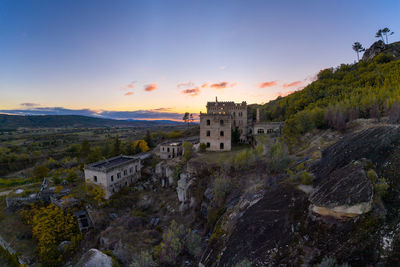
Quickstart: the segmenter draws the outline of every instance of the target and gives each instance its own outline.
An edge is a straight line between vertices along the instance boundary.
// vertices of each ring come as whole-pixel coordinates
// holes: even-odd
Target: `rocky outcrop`
[[[174,176],[173,178],[174,172],[174,167],[170,165],[166,164],[168,163],[164,161],[162,161],[155,166],[155,171],[154,182],[159,181],[162,187],[166,187],[173,184],[174,182]]]
[[[193,207],[195,203],[194,204],[195,201],[193,197],[191,196],[190,191],[191,186],[195,184],[195,178],[193,178],[187,173],[180,173],[180,178],[177,183],[177,189],[176,187],[178,198],[178,200],[181,202],[180,211],[183,211],[190,207]]]
[[[379,54],[383,52],[396,58],[400,57],[400,42],[390,43],[392,44],[385,44],[382,40],[376,41],[378,42],[373,43],[371,47],[364,52],[362,59],[363,61],[367,61],[372,59]]]
[[[79,261],[76,266],[79,267],[112,267],[112,259],[111,257],[96,249],[92,248],[83,255]]]
[[[371,47],[367,49],[366,50],[363,55],[362,59],[363,61],[367,61],[372,59],[379,54],[384,51],[386,47],[385,43],[381,40],[379,40],[371,45]]]
[[[374,164],[379,166],[384,164],[391,153],[399,144],[400,136],[400,131],[399,126],[391,125],[386,126],[380,126],[369,128],[365,130],[348,135],[342,140],[332,145],[323,151],[321,160],[312,166],[312,171],[315,175],[317,185],[325,180],[325,178],[329,176],[332,171],[339,169],[349,164],[350,162],[364,158],[371,160]]]
[[[341,219],[347,217],[353,217],[370,211],[371,209],[373,197],[373,186],[371,181],[367,177],[363,168],[354,163],[351,163],[346,166],[336,170],[323,179],[323,180],[310,196],[309,199],[312,204],[310,209],[314,212],[324,216],[329,215]]]

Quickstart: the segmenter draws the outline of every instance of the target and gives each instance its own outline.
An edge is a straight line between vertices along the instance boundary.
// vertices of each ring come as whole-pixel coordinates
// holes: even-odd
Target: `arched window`
[[[220,143],[220,148],[221,150],[224,149],[224,143]]]
[[[224,120],[220,120],[220,125],[224,125]]]
[[[207,125],[210,125],[210,120],[207,120]]]
[[[210,131],[207,131],[206,135],[209,136],[210,136]]]

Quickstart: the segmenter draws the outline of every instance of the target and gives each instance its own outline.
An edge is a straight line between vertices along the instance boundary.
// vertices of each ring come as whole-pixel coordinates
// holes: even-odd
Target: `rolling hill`
[[[0,114],[0,129],[6,129],[8,130],[20,128],[46,128],[69,127],[81,128],[102,127],[122,127],[145,126],[174,124],[178,124],[181,122],[178,122],[167,120],[150,121],[142,120],[118,120],[98,118],[76,115],[28,115],[24,116],[18,115],[12,115]]]

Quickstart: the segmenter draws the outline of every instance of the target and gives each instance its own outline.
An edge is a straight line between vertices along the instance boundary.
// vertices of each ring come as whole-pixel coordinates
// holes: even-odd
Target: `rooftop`
[[[129,156],[121,155],[111,158],[100,161],[86,165],[85,166],[86,169],[94,169],[102,171],[106,171],[110,169],[130,163],[135,161],[141,159],[141,155],[140,154],[133,156]]]

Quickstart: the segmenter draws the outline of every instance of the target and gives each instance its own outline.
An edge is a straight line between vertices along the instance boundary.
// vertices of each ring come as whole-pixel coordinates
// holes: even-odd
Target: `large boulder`
[[[92,248],[83,255],[79,261],[76,266],[79,267],[112,267],[112,259],[111,257],[96,249]]]
[[[385,43],[381,40],[379,40],[371,45],[371,47],[366,50],[363,55],[362,59],[363,61],[367,61],[372,59],[379,54],[384,51],[386,47]]]
[[[364,170],[359,164],[352,163],[334,171],[320,183],[310,196],[309,199],[311,203],[311,210],[314,212],[324,216],[328,215],[339,219],[357,216],[370,211],[373,198],[373,185],[370,179],[368,179]]]

